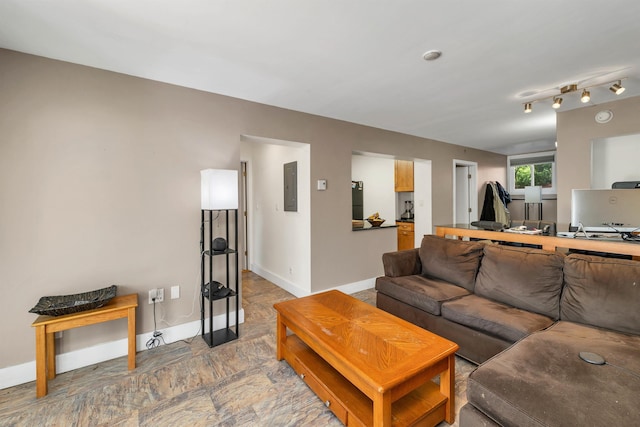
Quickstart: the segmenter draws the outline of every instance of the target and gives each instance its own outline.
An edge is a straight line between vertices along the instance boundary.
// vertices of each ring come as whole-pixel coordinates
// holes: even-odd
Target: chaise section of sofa
[[[466,427],[499,425],[503,426],[636,425],[640,416],[640,315],[640,262],[581,255],[569,255],[564,262],[564,283],[560,307],[560,321],[548,329],[533,333],[478,367],[469,377],[467,388],[468,404],[461,410],[460,425]],[[596,353],[604,358],[605,364],[599,365],[588,363],[579,357],[581,352]]]
[[[479,367],[470,375],[467,385],[467,402],[478,411],[472,419],[480,421],[487,418],[503,426],[588,426],[633,425],[640,417],[640,409],[638,405],[640,393],[640,337],[615,332],[570,322],[560,321],[549,329],[532,334]],[[593,365],[580,359],[579,353],[585,351],[594,352],[603,356],[611,364]],[[484,424],[469,421],[461,422],[461,426],[466,427]],[[630,423],[618,423],[627,419]]]

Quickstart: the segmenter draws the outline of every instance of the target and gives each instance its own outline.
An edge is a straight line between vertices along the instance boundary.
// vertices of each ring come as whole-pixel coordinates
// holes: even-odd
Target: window
[[[555,152],[542,152],[532,154],[512,156],[508,156],[508,172],[509,192],[513,195],[524,195],[524,190],[526,186],[542,186],[542,194],[556,194]]]

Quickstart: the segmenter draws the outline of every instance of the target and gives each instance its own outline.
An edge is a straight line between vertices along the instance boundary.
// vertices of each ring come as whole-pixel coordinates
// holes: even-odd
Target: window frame
[[[511,196],[512,195],[524,196],[525,189],[515,189],[515,166],[521,166],[528,165],[532,167],[537,164],[552,163],[552,186],[548,188],[542,188],[542,195],[557,195],[557,183],[556,160],[556,151],[547,151],[545,152],[541,152],[517,155],[512,155],[507,157],[507,172],[508,190]],[[532,172],[532,181],[535,175]],[[535,186],[535,181],[531,184]]]

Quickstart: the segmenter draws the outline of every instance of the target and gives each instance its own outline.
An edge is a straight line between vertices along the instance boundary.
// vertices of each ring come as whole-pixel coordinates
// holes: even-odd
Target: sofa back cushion
[[[561,319],[613,330],[621,332],[640,335],[640,262],[586,255],[573,254],[566,257],[564,273],[565,288],[561,300]]]
[[[495,245],[485,245],[484,253],[476,282],[475,290],[476,294],[511,306],[545,315],[555,320],[559,319],[559,307],[563,281],[563,267],[564,255],[554,252],[537,249]]]
[[[476,242],[470,242],[444,238],[431,235],[424,235],[419,251],[419,254],[422,266],[422,274],[432,278],[443,280],[461,287],[473,292],[476,276],[482,255],[482,249],[484,244]]]

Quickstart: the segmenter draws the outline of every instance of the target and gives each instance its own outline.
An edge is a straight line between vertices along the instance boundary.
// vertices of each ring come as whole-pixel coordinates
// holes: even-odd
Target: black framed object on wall
[[[292,162],[284,164],[284,211],[297,212],[297,162]]]

